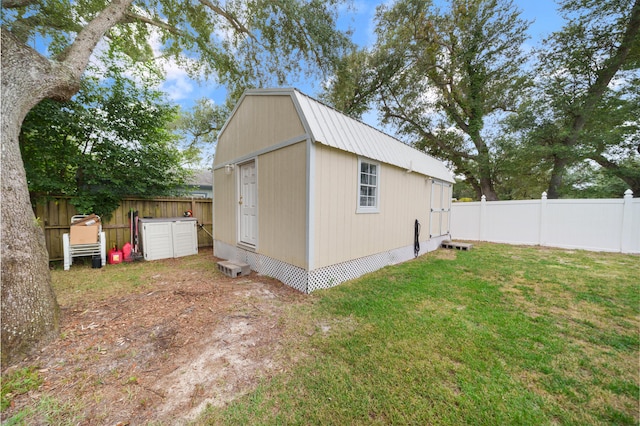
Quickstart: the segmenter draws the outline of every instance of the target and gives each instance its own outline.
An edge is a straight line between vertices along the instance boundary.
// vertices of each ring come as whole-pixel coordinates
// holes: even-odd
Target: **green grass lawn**
[[[286,334],[274,359],[296,360],[248,394],[223,407],[209,407],[194,424],[368,425],[372,424],[451,425],[551,425],[640,424],[640,256],[477,243],[470,252],[439,250],[415,260],[384,269],[351,282],[309,295],[302,303],[292,304],[280,320]],[[86,302],[150,290],[153,274],[180,268],[191,271],[216,271],[210,256],[198,255],[171,262],[144,262],[93,271],[89,281],[83,268],[53,272],[52,281],[61,305],[83,307]],[[35,367],[21,369],[2,378],[2,410],[10,404],[11,396],[37,389],[43,381]],[[76,424],[74,408],[60,403],[54,395],[43,395],[36,409]],[[20,419],[28,410],[12,419],[13,424],[29,424]]]
[[[202,424],[448,424],[452,425],[630,424],[639,424],[640,288],[640,256],[487,244],[478,244],[469,253],[440,250],[410,262],[388,268],[331,289],[312,294],[312,303],[296,308],[299,324],[316,325],[316,332],[300,345],[300,361],[286,372],[264,383],[256,391],[222,408],[209,408],[196,423]]]

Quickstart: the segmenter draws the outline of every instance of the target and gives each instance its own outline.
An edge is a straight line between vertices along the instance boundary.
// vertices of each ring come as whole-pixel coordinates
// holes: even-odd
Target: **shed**
[[[453,177],[442,162],[368,125],[349,117],[295,89],[250,89],[244,93],[220,132],[213,167],[214,206],[213,211],[214,253],[217,257],[249,264],[252,269],[306,293],[333,286],[386,266],[414,258],[415,220],[420,223],[419,254],[434,250],[448,237]]]

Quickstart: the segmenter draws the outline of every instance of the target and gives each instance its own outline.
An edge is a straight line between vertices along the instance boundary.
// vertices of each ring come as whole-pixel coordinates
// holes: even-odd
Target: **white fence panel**
[[[480,208],[481,206],[479,202],[470,202],[466,203],[453,203],[451,210],[451,232],[457,239],[468,240],[480,240]]]
[[[623,199],[548,200],[544,192],[541,200],[505,201],[486,202],[483,197],[482,202],[462,203],[453,203],[451,210],[451,236],[456,239],[486,241],[514,244],[527,244],[566,248],[629,253],[640,253],[640,199],[632,199],[632,192],[628,189]]]
[[[596,199],[592,200],[548,200],[546,228],[542,241],[546,245],[565,248],[575,248],[598,251],[620,251],[623,204],[622,200],[608,199]]]
[[[635,198],[630,201],[629,205],[625,205],[625,211],[623,229],[629,229],[628,233],[623,233],[623,241],[622,239],[623,252],[634,253],[640,253],[640,198]],[[631,220],[631,224],[626,223]]]
[[[507,201],[487,203],[486,215],[484,220],[485,226],[485,234],[486,240],[503,243],[520,244],[535,244],[539,240],[540,226],[540,201],[532,200],[524,201]]]

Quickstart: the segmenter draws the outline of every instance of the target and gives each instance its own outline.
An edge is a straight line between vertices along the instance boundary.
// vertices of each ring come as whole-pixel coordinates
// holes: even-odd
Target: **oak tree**
[[[541,52],[537,69],[539,91],[535,105],[539,118],[532,132],[546,136],[538,141],[546,147],[547,155],[552,164],[548,194],[549,198],[559,198],[565,190],[564,177],[571,167],[587,159],[594,161],[611,175],[622,179],[636,194],[640,188],[640,148],[637,113],[639,101],[638,84],[640,80],[640,0],[583,1],[566,0],[561,3],[561,12],[567,20],[566,25],[547,39]]]
[[[232,98],[228,98],[227,102],[223,104],[215,104],[212,99],[202,98],[197,100],[191,108],[186,110],[181,110],[178,117],[173,123],[173,127],[177,133],[181,136],[182,144],[181,148],[187,157],[189,163],[196,166],[207,168],[212,166],[218,134],[225,122],[232,109]]]

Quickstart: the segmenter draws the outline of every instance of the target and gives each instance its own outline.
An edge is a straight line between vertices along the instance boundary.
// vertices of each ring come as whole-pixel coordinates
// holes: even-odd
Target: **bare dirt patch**
[[[62,306],[61,338],[42,348],[38,354],[11,368],[37,365],[45,383],[36,391],[15,397],[11,407],[1,415],[4,421],[24,407],[36,405],[41,397],[53,397],[70,407],[79,424],[141,424],[152,422],[167,424],[183,424],[196,417],[207,404],[222,405],[254,388],[261,379],[281,371],[287,363],[286,354],[281,350],[287,329],[286,311],[293,305],[306,302],[308,297],[276,281],[253,273],[249,276],[233,279],[205,270],[183,271],[169,268],[152,276],[152,282],[144,292],[113,297],[97,302],[77,302],[72,306]]]

